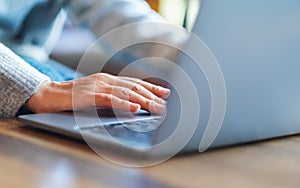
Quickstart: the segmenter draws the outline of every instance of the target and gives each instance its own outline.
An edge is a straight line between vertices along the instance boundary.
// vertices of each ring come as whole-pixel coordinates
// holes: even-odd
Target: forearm
[[[39,72],[25,62],[19,57],[3,45],[0,42],[0,118],[13,117],[18,111],[33,94],[36,93],[40,85],[44,82],[49,80],[49,78]]]

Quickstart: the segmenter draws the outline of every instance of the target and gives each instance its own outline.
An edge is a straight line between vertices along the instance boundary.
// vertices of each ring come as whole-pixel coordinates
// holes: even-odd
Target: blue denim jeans
[[[24,60],[29,64],[40,72],[46,75],[53,81],[61,82],[64,81],[72,80],[75,78],[83,76],[81,74],[77,74],[74,70],[58,62],[51,59],[44,63],[41,63],[29,58],[23,57]]]

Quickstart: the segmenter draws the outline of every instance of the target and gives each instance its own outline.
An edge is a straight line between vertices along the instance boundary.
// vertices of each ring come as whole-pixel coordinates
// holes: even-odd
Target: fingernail
[[[130,111],[132,112],[136,112],[140,110],[141,108],[142,107],[138,104],[132,103],[130,105]]]
[[[165,105],[157,104],[155,106],[156,109],[158,114],[162,114],[166,109],[166,106]]]
[[[164,88],[167,96],[168,98],[171,93],[171,90],[166,88]]]
[[[156,99],[155,97],[155,101],[163,105],[166,105],[168,103],[166,101],[162,99],[157,97]]]

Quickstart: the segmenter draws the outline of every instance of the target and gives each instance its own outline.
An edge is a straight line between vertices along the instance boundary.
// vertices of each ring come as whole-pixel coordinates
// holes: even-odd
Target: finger
[[[120,98],[124,100],[127,100],[134,103],[139,104],[140,104],[142,108],[150,112],[157,114],[162,114],[165,110],[165,105],[155,102],[157,101],[151,100],[127,88],[117,86],[113,86],[115,87],[112,87],[112,91],[111,94]]]
[[[169,89],[156,85],[153,84],[136,78],[126,77],[119,77],[124,80],[133,82],[142,86],[148,90],[153,93],[157,96],[161,98],[165,98],[169,97],[170,93],[170,89]]]
[[[160,98],[156,95],[150,91],[149,90],[138,83],[130,81],[131,80],[126,80],[119,78],[115,80],[114,84],[115,86],[119,86],[127,88],[141,95],[150,100],[154,100],[154,101],[163,105],[167,104],[166,103],[166,101]]]
[[[139,111],[141,107],[139,104],[133,103],[127,100],[121,99],[116,96],[110,94],[106,94],[103,93],[99,94],[95,94],[95,98],[96,106],[99,107],[107,107],[119,110],[131,112],[135,112]]]
[[[103,83],[109,84],[115,86],[120,86],[128,88],[140,94],[149,99],[154,100],[159,103],[165,105],[167,101],[162,100],[162,98],[166,98],[170,95],[170,90],[153,84],[148,83],[139,79],[126,77],[118,77],[113,75],[102,73],[100,74],[99,75],[98,80]],[[152,91],[149,90],[153,89],[152,90]]]

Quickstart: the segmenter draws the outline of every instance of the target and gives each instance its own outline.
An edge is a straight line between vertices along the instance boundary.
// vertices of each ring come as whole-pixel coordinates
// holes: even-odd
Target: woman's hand
[[[56,82],[46,82],[42,84],[37,92],[26,102],[26,107],[36,113],[56,112],[70,110],[78,110],[93,107],[108,107],[120,110],[135,112],[141,109],[141,108],[154,113],[160,114],[164,112],[166,103],[163,99],[168,97],[170,93],[170,90],[138,79],[127,77],[119,77],[103,73],[93,75],[70,81],[60,83]]]

